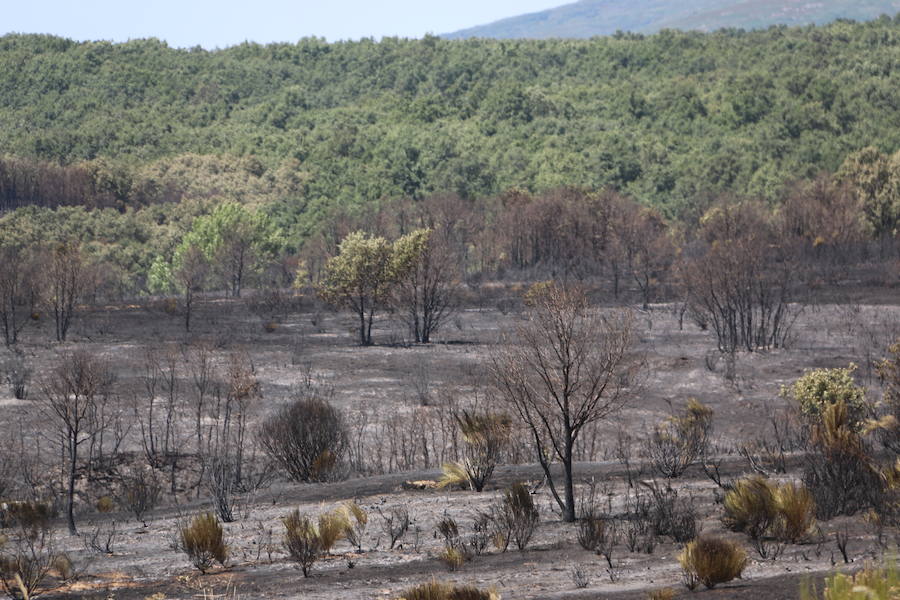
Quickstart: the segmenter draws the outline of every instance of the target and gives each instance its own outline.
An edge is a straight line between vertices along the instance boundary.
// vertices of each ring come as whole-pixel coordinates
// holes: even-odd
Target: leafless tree
[[[396,301],[401,310],[405,311],[410,330],[416,343],[429,343],[431,338],[454,312],[458,303],[459,279],[457,271],[458,260],[452,255],[450,243],[440,238],[438,232],[428,229],[426,236],[417,258],[397,284]]]
[[[77,304],[87,293],[90,284],[93,279],[88,273],[89,267],[78,243],[74,242],[63,242],[44,250],[40,262],[40,269],[43,279],[43,290],[41,297],[54,317],[56,338],[58,342],[65,340],[75,312]]]
[[[719,350],[732,354],[741,348],[750,351],[783,346],[796,316],[796,307],[793,303],[797,276],[788,254],[779,242],[765,209],[749,203],[734,205],[722,205],[711,210],[706,218],[702,241],[691,250],[692,256],[687,262],[684,277],[693,309],[709,323],[716,334]]]
[[[547,284],[529,294],[531,307],[524,323],[516,328],[517,338],[491,353],[491,371],[501,397],[520,418],[531,435],[535,450],[553,496],[562,511],[564,521],[575,521],[575,500],[573,471],[574,451],[580,435],[585,427],[605,418],[625,404],[634,392],[640,364],[633,352],[634,320],[630,312],[618,311],[603,314],[591,309],[583,290]],[[562,496],[550,468],[553,459],[561,461],[564,471]]]
[[[2,327],[5,344],[10,347],[17,343],[19,334],[30,321],[38,298],[37,273],[32,255],[23,246],[0,246],[0,327]]]
[[[80,447],[98,433],[90,428],[92,417],[98,403],[110,393],[113,377],[106,363],[84,351],[77,351],[63,358],[42,384],[42,408],[47,419],[55,425],[59,435],[67,465],[66,514],[69,531],[74,536],[77,532],[74,516],[74,499]]]
[[[190,245],[184,252],[180,263],[173,274],[184,294],[185,310],[185,330],[190,331],[191,320],[195,299],[195,295],[203,290],[210,272],[211,267],[209,261],[201,248],[195,245]]]

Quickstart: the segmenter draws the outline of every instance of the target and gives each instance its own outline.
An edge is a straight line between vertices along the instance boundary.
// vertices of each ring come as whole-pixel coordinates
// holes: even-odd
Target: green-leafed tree
[[[359,317],[359,338],[362,345],[372,345],[371,332],[375,314],[395,298],[398,284],[416,268],[427,245],[429,230],[415,230],[392,243],[383,237],[369,236],[360,231],[350,233],[340,242],[338,254],[327,261],[323,280],[318,287],[322,298],[333,305],[350,308]]]
[[[856,190],[861,202],[866,220],[876,237],[881,239],[895,235],[900,217],[900,153],[891,157],[870,146],[848,156],[838,172],[839,179],[850,184]]]
[[[266,262],[274,258],[281,246],[279,234],[264,214],[251,210],[236,202],[226,201],[215,207],[211,214],[197,218],[192,227],[191,234],[197,245],[204,253],[227,290],[233,297],[239,297],[248,275],[258,272]]]
[[[194,234],[188,234],[175,251],[171,263],[160,255],[155,259],[148,273],[148,287],[151,292],[166,294],[176,291],[184,297],[184,322],[186,331],[190,331],[192,313],[196,295],[204,290],[209,277],[211,266],[210,260]]]
[[[339,244],[339,252],[326,263],[324,279],[319,286],[319,293],[324,300],[336,306],[349,307],[359,318],[359,338],[362,345],[372,345],[371,331],[375,315],[388,301],[391,286],[396,279],[393,246],[389,241],[382,237],[368,236],[360,230],[346,236]]]

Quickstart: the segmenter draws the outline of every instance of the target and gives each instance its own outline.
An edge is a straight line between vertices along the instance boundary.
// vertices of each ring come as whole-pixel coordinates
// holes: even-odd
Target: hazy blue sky
[[[440,2],[405,0],[348,0],[342,1],[276,0],[3,0],[0,12],[0,32],[49,33],[79,40],[123,40],[142,37],[158,37],[177,47],[203,46],[207,48],[228,46],[248,40],[260,42],[293,41],[306,36],[326,37],[329,41],[384,36],[420,37],[426,33],[445,33],[507,17],[561,5],[571,0],[444,0]]]

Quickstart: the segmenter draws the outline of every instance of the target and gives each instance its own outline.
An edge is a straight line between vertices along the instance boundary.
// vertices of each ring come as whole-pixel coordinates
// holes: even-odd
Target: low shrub
[[[511,420],[508,415],[491,413],[479,414],[463,411],[455,417],[463,437],[465,458],[461,466],[466,476],[467,481],[472,490],[481,492],[492,474],[504,448],[508,442],[511,430]]]
[[[32,537],[39,532],[46,532],[49,528],[51,519],[57,516],[51,504],[33,501],[14,501],[0,504],[0,528],[15,528],[29,532]]]
[[[821,597],[810,584],[801,589],[801,600],[816,600],[820,597],[824,600],[896,600],[900,595],[900,570],[893,564],[882,568],[868,566],[855,574],[851,575],[840,573],[834,574],[826,579],[823,593]]]
[[[301,482],[316,482],[329,481],[338,478],[348,444],[347,430],[341,414],[325,400],[313,397],[297,399],[265,420],[258,431],[258,439],[263,450],[283,471],[290,480]]]
[[[158,504],[162,493],[162,487],[153,472],[146,469],[136,468],[122,479],[118,492],[117,498],[119,505],[126,509],[134,515],[136,519],[142,521],[145,515]]]
[[[398,506],[390,509],[386,513],[380,509],[377,510],[382,518],[382,526],[384,532],[390,540],[390,544],[389,548],[393,549],[398,541],[404,536],[408,529],[410,522],[408,510],[404,507]]]
[[[813,423],[808,449],[804,456],[803,481],[812,494],[817,508],[817,517],[828,519],[838,515],[850,515],[876,504],[883,489],[883,482],[874,461],[871,445],[861,434],[845,402],[840,400],[826,406],[822,410],[820,421]]]
[[[685,585],[692,591],[701,583],[707,588],[712,588],[721,583],[725,583],[739,577],[746,566],[748,561],[746,552],[733,542],[712,536],[702,536],[687,544],[682,552],[678,555],[678,560],[682,567]]]
[[[725,514],[722,520],[728,528],[734,531],[742,531],[748,534],[761,556],[774,558],[773,552],[778,552],[776,547],[770,548],[763,543],[766,537],[770,537],[782,543],[796,543],[806,538],[815,527],[816,521],[816,508],[812,493],[801,484],[792,483],[776,484],[760,476],[754,476],[738,480],[724,497]]]
[[[283,543],[290,559],[297,563],[300,567],[304,577],[308,577],[312,567],[322,552],[322,545],[319,532],[308,516],[302,514],[296,509],[282,520],[285,527]]]
[[[356,548],[361,553],[363,540],[368,522],[368,516],[366,512],[354,502],[348,501],[340,508],[344,513],[346,521],[345,522],[344,536],[350,544]]]
[[[640,482],[650,493],[650,498],[643,507],[644,514],[635,515],[642,519],[648,519],[650,528],[655,536],[671,536],[676,542],[684,543],[695,538],[698,531],[698,517],[692,501],[679,496],[678,491],[667,482],[665,486],[661,486],[655,481],[647,482]]]
[[[52,547],[52,538],[47,530],[36,531],[27,531],[23,529],[11,539],[0,538],[0,583],[8,596],[13,599],[26,599],[34,597],[46,590],[46,581],[58,558]]]
[[[442,464],[442,474],[436,483],[439,489],[449,488],[454,489],[463,489],[470,486],[470,479],[465,467],[462,463],[454,462],[448,462]]]
[[[593,514],[588,514],[579,522],[578,526],[577,539],[581,547],[585,550],[595,552],[602,543],[605,537],[606,531],[606,520]]]
[[[450,571],[456,571],[465,563],[468,557],[462,550],[452,547],[445,547],[439,555],[439,559],[446,564]]]
[[[712,424],[713,411],[695,399],[689,399],[682,414],[672,416],[657,426],[651,434],[647,444],[647,449],[654,469],[662,476],[668,478],[677,478],[707,452]]]
[[[430,582],[409,589],[401,593],[397,600],[500,600],[500,595],[492,591],[483,591],[474,587],[464,586],[458,586],[436,582]]]
[[[514,543],[520,551],[526,548],[536,529],[540,519],[539,511],[535,505],[528,488],[522,483],[515,483],[505,490],[503,498],[498,502],[494,503],[486,514],[492,525],[494,543],[497,548],[504,552],[508,549],[509,543]]]
[[[203,573],[207,572],[212,566],[215,561],[224,566],[227,559],[227,547],[225,543],[223,529],[217,517],[211,513],[204,513],[195,517],[190,523],[186,523],[179,526],[178,537],[180,549],[188,556],[194,566]]]
[[[100,513],[108,513],[112,512],[115,508],[115,503],[112,497],[108,496],[103,496],[98,498],[95,505],[96,510]]]
[[[345,532],[351,525],[348,514],[341,508],[333,511],[321,514],[318,519],[318,532],[322,553],[329,554],[336,543],[345,536]]]

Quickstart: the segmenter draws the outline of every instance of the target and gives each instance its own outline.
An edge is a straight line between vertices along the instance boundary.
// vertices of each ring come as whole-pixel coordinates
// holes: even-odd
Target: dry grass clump
[[[178,536],[179,548],[188,556],[194,566],[203,573],[210,569],[215,561],[224,566],[227,556],[227,547],[224,540],[224,534],[221,524],[216,516],[208,512],[197,516],[188,524],[179,525]]]
[[[746,532],[753,539],[762,537],[777,518],[777,509],[773,484],[764,477],[757,475],[738,480],[726,495],[724,501],[725,514],[722,520],[730,530]]]
[[[812,494],[804,485],[792,483],[777,484],[757,475],[739,480],[726,495],[724,502],[725,510],[724,523],[730,530],[746,532],[753,540],[760,540],[768,535],[781,541],[795,543],[805,538],[815,526],[816,507]]]
[[[304,577],[308,577],[312,567],[322,552],[322,542],[318,529],[308,516],[300,514],[299,510],[295,509],[292,513],[282,519],[285,529],[283,544],[289,558],[299,564]]]
[[[647,600],[673,600],[676,593],[674,589],[669,587],[661,588],[648,592],[647,596]]]
[[[797,543],[806,538],[816,525],[816,507],[812,494],[803,484],[786,483],[778,486],[774,489],[774,494],[778,518],[775,528],[775,535],[778,539],[792,543]]]
[[[340,509],[344,513],[346,520],[344,532],[344,536],[351,545],[355,547],[357,551],[361,551],[363,540],[368,522],[368,516],[366,512],[353,501],[348,501]]]
[[[455,571],[462,567],[468,557],[460,548],[446,546],[439,554],[438,557],[447,566],[450,571]]]
[[[678,558],[683,570],[685,586],[692,591],[701,583],[707,588],[712,588],[716,585],[730,581],[740,576],[748,561],[746,552],[734,542],[711,536],[702,536],[687,544]]]
[[[321,514],[318,519],[318,533],[322,552],[327,554],[330,553],[335,544],[344,536],[346,531],[351,525],[349,514],[340,508],[333,511]]]
[[[403,592],[396,600],[501,600],[501,596],[497,593],[493,591],[483,591],[474,587],[466,586],[457,586],[436,582],[430,582],[409,589]]]
[[[448,462],[442,464],[442,474],[437,483],[438,489],[450,488],[463,489],[470,485],[470,479],[465,467],[462,463],[454,462]]]

